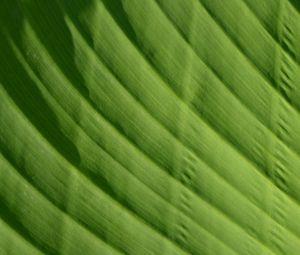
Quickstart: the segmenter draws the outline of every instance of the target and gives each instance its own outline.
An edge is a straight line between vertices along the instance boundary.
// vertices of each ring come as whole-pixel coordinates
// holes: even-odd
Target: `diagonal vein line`
[[[292,201],[296,202],[297,205],[299,205],[299,202],[296,200],[294,200],[296,199],[292,197],[288,194],[287,194],[292,200]],[[272,185],[274,185],[273,182]],[[238,152],[240,153],[239,150]],[[299,238],[299,237],[298,236],[298,238]]]
[[[230,88],[231,87],[226,85],[227,83],[223,78],[219,76],[217,72],[213,67],[213,66],[207,64],[203,62],[207,67],[210,71],[211,70],[214,75],[228,90],[241,104],[245,106],[245,107],[255,118],[257,120],[265,127],[275,135],[276,139],[280,140],[283,144],[284,144],[295,154],[296,154],[297,158],[300,159],[300,152],[298,152],[283,140],[280,138],[278,138],[272,129],[266,126],[266,124],[261,120],[260,120],[250,107],[245,104]],[[192,45],[188,42],[186,38],[182,33],[172,21],[170,21],[170,22],[176,30],[181,36],[187,44],[191,46],[191,47],[195,53],[200,59],[200,61],[204,61],[201,58],[194,49]],[[264,79],[270,86],[271,88],[274,92],[276,94],[285,101],[288,102],[270,83],[268,80]],[[211,128],[217,132],[218,134],[226,139],[226,136],[225,136],[218,131],[214,126],[205,120],[206,123],[211,126]],[[296,111],[299,116],[300,112],[297,108],[293,107],[292,108]],[[196,114],[201,118],[203,119],[203,116],[200,115],[198,111],[195,110]],[[165,13],[163,14],[170,20],[171,20],[169,16]],[[236,145],[235,145],[230,142],[231,145],[236,147]],[[244,155],[248,158],[245,153],[241,153]],[[252,162],[254,160],[248,159]],[[240,152],[241,154],[240,150],[236,150]],[[255,166],[257,165],[253,162]],[[290,102],[289,105],[291,106]],[[256,169],[258,169],[257,166]]]
[[[257,64],[256,64],[249,58],[247,53],[243,50],[242,46],[233,38],[230,36],[224,27],[219,21],[219,20],[214,18],[214,16],[211,12],[201,1],[202,0],[198,0],[201,4],[203,7],[212,18],[218,27],[220,27],[224,33],[227,37],[237,49],[245,58],[256,70],[260,75],[270,86],[278,96],[282,99],[289,105],[299,114],[300,114],[300,109],[294,105],[276,89],[272,86],[271,81],[264,72],[261,71]],[[273,40],[275,44],[279,47],[285,52],[286,52],[278,43],[277,41]],[[300,65],[297,61],[297,66],[300,67]],[[153,0],[156,1],[158,0]]]
[[[76,219],[71,215],[70,215],[54,204],[52,200],[42,191],[38,188],[31,184],[24,176],[20,174],[21,171],[17,169],[15,165],[5,156],[2,153],[3,157],[0,157],[1,160],[5,160],[11,169],[15,172],[14,175],[18,175],[22,181],[23,182],[25,183],[36,193],[49,203],[50,206],[59,212],[60,215],[64,215],[66,217],[71,220],[72,223],[79,226],[83,228],[89,233],[102,243],[107,245],[111,247],[114,251],[120,254],[120,251],[116,250],[116,248],[107,243],[103,240],[97,235],[83,224]],[[28,242],[32,244],[32,245],[36,247],[32,242],[26,241]]]
[[[181,37],[185,42],[191,49],[197,57],[207,68],[207,69],[211,71],[220,83],[224,85],[228,90],[241,104],[245,106],[255,119],[259,121],[260,123],[274,134],[274,131],[267,127],[265,123],[259,119],[252,109],[247,106],[226,84],[227,84],[223,78],[219,76],[216,70],[211,66],[205,63],[195,50],[191,44],[187,40],[178,27],[173,23],[168,15],[160,8],[159,4],[157,4],[166,18],[168,19],[175,30]],[[219,134],[220,137],[226,141],[226,143],[233,147],[237,147],[235,145],[227,141],[226,137],[222,134],[210,123],[200,115],[198,111],[192,108],[188,105],[175,93],[174,94],[178,99],[190,108],[194,112],[199,116],[199,118],[206,122],[215,132]],[[164,81],[161,74],[160,74],[155,66],[145,58],[143,53],[133,44],[133,46],[150,66],[152,66],[153,71],[158,74],[158,75],[166,87],[169,87]],[[264,81],[265,81],[269,84],[271,89],[279,96],[286,101],[286,99],[270,84],[268,80],[263,77]],[[286,142],[281,139],[278,139],[283,143],[292,151],[296,154],[300,160],[300,151],[298,154],[290,145],[286,144]],[[233,41],[233,45],[240,51],[242,55],[246,55],[236,46]],[[250,65],[254,65],[249,59],[245,57]],[[120,80],[114,72],[115,71],[109,70],[114,74],[116,78],[120,81]],[[242,156],[247,157],[245,154],[240,152],[240,150],[237,150],[239,154],[244,155]],[[232,40],[225,32],[225,34],[230,41]],[[299,113],[296,108],[292,108],[297,111],[300,116],[300,109]],[[104,64],[110,69],[108,65],[105,62]],[[121,33],[125,34],[124,33],[121,29]],[[212,15],[207,11],[210,16]],[[219,26],[218,22],[216,25]],[[222,27],[220,28],[224,31]],[[247,158],[251,161],[253,160]],[[253,162],[255,166],[257,165]],[[260,70],[257,67],[256,69]],[[154,0],[152,1],[158,1]]]
[[[35,253],[33,254],[38,254],[42,255],[43,253],[42,251],[29,241],[23,236],[8,224],[4,219],[0,217],[0,224],[1,228],[0,232],[4,233],[5,232],[7,237],[7,232],[9,232],[10,241],[11,240],[15,240],[11,243],[15,246],[17,241],[19,245],[22,245],[22,247],[27,246],[27,250],[30,249],[31,249],[32,253],[34,251]],[[0,157],[2,157],[1,154]]]
[[[109,155],[123,167],[130,172],[130,171],[123,163],[118,160],[110,153],[106,151]],[[104,150],[105,150],[102,146],[88,134],[84,131],[93,141],[94,142],[100,147]],[[226,215],[221,211],[217,208],[213,208],[215,207],[212,208],[224,215],[227,219],[229,217]],[[168,201],[160,195],[160,194],[153,190],[156,194],[157,194],[169,204],[169,201]],[[191,191],[198,197],[202,200],[204,200],[198,195],[200,194],[195,193],[195,191],[188,189]],[[185,215],[193,221],[194,221],[193,219],[188,216],[183,212]],[[179,183],[172,175],[171,177],[178,183]],[[196,222],[202,229],[203,227],[199,225],[200,224]],[[158,168],[162,171],[163,171],[160,167]],[[233,223],[237,225],[239,225],[234,222]],[[82,94],[81,97],[84,97]],[[149,186],[147,185],[146,185],[147,187]],[[59,104],[58,101],[57,103]],[[152,190],[151,187],[150,189]],[[87,47],[89,47],[88,45]],[[85,100],[84,98],[83,100]],[[118,130],[117,132],[119,132]],[[181,183],[180,185],[182,185]],[[94,55],[94,52],[93,53]]]
[[[82,131],[86,133],[88,137],[98,146],[104,150],[110,157],[124,168],[133,176],[138,179],[138,178],[133,175],[135,174],[131,174],[130,170],[123,164],[119,160],[115,159],[112,154],[108,152],[96,141],[88,134],[86,132],[87,131]],[[169,204],[178,210],[180,209],[177,208],[168,201],[158,193],[154,190],[150,188],[152,191]],[[186,217],[190,219],[194,222],[202,229],[206,232],[207,232],[207,230],[197,222],[195,220],[188,216],[183,212],[182,212]],[[196,196],[203,201],[203,199],[196,193],[192,190],[189,190]],[[219,212],[224,216],[227,218],[228,218],[223,212],[218,210],[218,209],[213,207],[213,209],[214,209]],[[180,185],[182,185],[179,181],[172,176],[171,177],[174,181]],[[83,95],[81,95],[78,91],[79,96],[85,101],[86,100]],[[220,241],[223,242],[223,241],[218,238],[208,231],[210,234]],[[115,130],[115,127],[107,120],[110,124]],[[101,117],[105,118],[100,114],[98,112],[95,114],[99,114]],[[162,171],[164,171],[159,166],[157,167]],[[36,79],[40,82],[38,78],[36,76]],[[134,144],[133,146],[139,150]],[[142,152],[147,158],[148,156],[146,155]],[[148,187],[148,185],[142,184]],[[158,230],[153,228],[155,230],[158,232]],[[119,134],[122,135],[123,137],[123,134]],[[59,104],[58,101],[57,104]],[[80,127],[81,129],[83,128],[81,127]],[[126,140],[128,139],[126,138],[125,138]],[[238,225],[235,223],[234,223],[234,224]],[[118,132],[120,131],[115,131]]]
[[[198,117],[199,120],[200,118],[203,122],[207,123],[208,126],[217,133],[220,139],[224,141],[223,142],[227,144],[234,149],[237,153],[238,154],[242,156],[242,158],[249,162],[260,174],[262,172],[260,171],[259,171],[256,165],[248,158],[236,148],[235,149],[234,145],[229,142],[225,139],[224,139],[223,135],[219,134],[218,133],[211,125],[211,124],[206,122],[206,120],[203,120],[199,114],[195,109],[191,109],[192,112],[195,112]],[[169,86],[162,80],[162,82],[161,83],[165,85],[173,96],[176,97],[177,100],[183,102],[181,98],[176,94],[175,94],[173,90],[171,90]],[[139,54],[143,56],[143,55],[138,48],[135,47],[135,45],[133,45],[139,53]],[[287,194],[291,199],[295,200],[295,198],[289,196],[291,195]],[[297,205],[299,205],[299,203],[297,200]],[[154,71],[156,74],[157,72],[154,69]],[[120,80],[118,79],[120,78],[116,77],[117,80]],[[274,185],[277,187],[273,182],[273,187]],[[268,179],[265,175],[264,178],[266,178]],[[96,53],[98,55],[99,55],[97,51]],[[145,60],[147,62],[148,62],[146,58]],[[153,66],[151,63],[149,65]],[[105,62],[104,64],[107,66]],[[102,57],[100,56],[99,56],[100,58]],[[187,106],[187,107],[191,108],[188,106]],[[190,148],[189,145],[188,147]],[[155,67],[153,68],[155,69]],[[192,148],[191,150],[193,150]],[[159,74],[158,75],[159,77]]]
[[[144,225],[144,226],[149,227],[153,230],[160,235],[162,235],[157,229],[152,226],[152,224],[146,224],[142,221],[141,221],[140,217],[135,214],[130,214],[132,215],[140,222]],[[47,145],[48,143],[50,147],[51,147],[65,159],[63,160],[71,164],[64,156],[57,151],[56,150],[53,146],[53,145],[48,142],[50,141],[47,141]],[[83,95],[78,92],[78,93],[82,100],[86,100]],[[172,241],[169,237],[165,236],[166,238],[172,242],[175,246],[179,246]],[[111,199],[115,201],[119,204],[119,201],[115,200],[115,198],[114,198],[109,195]],[[81,172],[77,167],[76,169],[77,171],[81,173]],[[30,122],[25,116],[23,117],[26,118],[27,122]],[[200,227],[206,231],[203,227],[199,225]],[[38,131],[41,136],[43,137],[43,135]],[[36,78],[38,81],[40,80],[36,77]],[[68,84],[70,84],[69,81],[68,82],[67,80]],[[98,144],[96,145],[100,147],[102,147],[98,145]],[[162,196],[161,198],[165,200]],[[120,205],[123,207],[123,206],[121,203]],[[99,114],[98,112],[95,114]],[[119,162],[115,160],[115,161],[119,163]],[[98,185],[95,186],[99,187]],[[73,218],[73,216],[70,217]],[[73,85],[68,85],[71,86]],[[92,138],[91,139],[94,141]],[[127,209],[129,210],[128,207]],[[88,102],[87,104],[89,104]],[[94,232],[93,230],[92,232]],[[33,71],[32,72],[33,74]],[[75,220],[76,222],[76,219]]]
[[[231,217],[226,214],[221,210],[214,205],[211,204],[211,205],[213,209],[218,211],[219,212],[232,222],[234,224],[242,228],[245,233],[248,235],[249,235],[241,226],[241,224],[235,222],[232,217]],[[207,201],[207,199],[200,197],[200,194],[193,189],[185,185],[184,186],[195,194],[202,199],[203,199],[209,203],[209,201]],[[243,193],[242,193],[237,189],[225,180],[225,182],[229,184],[232,187],[248,201],[252,203],[248,198],[247,199]],[[184,145],[181,141],[178,140],[179,139],[172,134],[171,135],[176,139],[177,139],[179,143],[183,145],[185,147],[190,149],[189,146]],[[264,246],[267,247],[261,241],[256,238],[255,239],[259,242]],[[163,127],[165,130],[166,128],[166,127],[157,120],[155,118],[155,121],[159,122]],[[203,162],[199,157],[197,154],[197,159]],[[290,231],[291,230],[286,230],[289,232],[293,235],[295,234]],[[218,177],[224,180],[223,178],[218,175]],[[145,154],[143,151],[143,155],[144,154],[148,157],[150,157]],[[265,213],[262,209],[258,207],[264,213]],[[208,164],[204,162],[205,166],[206,165]],[[173,178],[174,178],[171,174],[170,176]],[[224,244],[225,242],[221,240]],[[271,217],[269,214],[268,217]],[[148,113],[152,116],[149,112]],[[168,130],[167,128],[168,131],[169,133],[170,131]],[[117,78],[116,78],[116,79],[120,80]],[[141,150],[140,147],[139,150]],[[121,161],[120,164],[122,164]],[[160,166],[159,166],[160,168],[162,167]],[[299,238],[298,235],[297,238]],[[125,138],[128,139],[130,138]],[[138,145],[133,145],[136,146]],[[255,206],[257,207],[256,204]],[[217,238],[219,239],[218,236]],[[129,91],[128,93],[130,93]],[[155,164],[157,164],[156,162]],[[267,249],[269,249],[268,247]]]
[[[230,87],[231,86],[227,86],[228,83],[221,77],[220,76],[215,68],[211,65],[205,62],[204,61],[194,48],[192,44],[188,41],[186,37],[183,33],[177,26],[178,25],[174,24],[168,14],[165,13],[162,9],[159,4],[158,5],[164,14],[172,24],[174,28],[181,36],[184,41],[190,46],[193,51],[199,58],[202,63],[204,63],[207,68],[211,71],[221,84],[223,84],[228,90],[241,104],[245,106],[245,107],[259,122],[274,134],[275,134],[273,130],[271,128],[267,127],[265,123],[257,117],[257,114],[239,97],[238,97]],[[292,105],[291,104],[279,91],[272,86],[269,80],[263,77],[264,81],[270,85],[270,89],[277,95],[291,106],[297,113],[300,117],[300,109],[297,108]],[[296,154],[299,159],[300,159],[300,152],[298,152],[283,140],[279,138],[276,136],[279,140],[283,142],[288,148]],[[233,44],[240,52],[242,54],[246,57],[244,53],[240,50],[238,46],[236,46],[233,41]],[[221,27],[222,31],[224,31],[227,38],[232,41],[232,39],[227,35],[225,30]],[[247,58],[248,64],[249,62],[252,66],[254,64]],[[197,115],[201,117],[198,112],[196,111]],[[208,11],[207,11],[210,16],[213,17]],[[259,70],[258,66],[255,69]],[[215,128],[214,131],[218,132]],[[217,24],[217,22],[216,25],[221,26]],[[156,1],[158,0],[153,0]]]
[[[54,151],[56,156],[56,157],[60,157],[60,160],[64,160],[62,161],[67,164],[72,166],[76,171],[78,173],[83,176],[84,176],[80,170],[73,165],[61,154],[57,151],[55,147],[52,146],[42,135],[35,127],[31,126],[32,125],[30,121],[22,114],[22,118],[26,120],[26,125],[30,126],[31,129],[36,130],[39,135],[39,140],[47,145],[47,147]],[[43,197],[49,201],[56,208],[62,213],[66,215],[79,225],[83,227],[89,232],[95,236],[102,241],[103,241],[99,236],[99,234],[92,230],[91,231],[87,224],[87,226],[86,226],[76,219],[73,215],[68,213],[69,212],[65,212],[54,204],[50,198],[42,191],[41,192],[39,188],[34,187],[39,193],[43,194]],[[145,227],[151,228],[151,229],[155,231],[158,235],[163,236],[160,232],[151,225],[146,223],[142,220],[137,215],[132,213],[129,209],[125,207],[116,200],[108,195],[120,208],[126,208],[127,211],[130,212],[130,215]],[[102,193],[103,191],[98,186],[91,182],[91,180],[88,180],[88,183],[93,186],[97,187],[97,190],[101,190]],[[169,240],[177,247],[179,247],[178,245],[173,242],[174,241],[166,237]],[[109,244],[110,246],[114,247],[115,250],[116,248],[113,244]],[[18,107],[14,105],[13,108],[18,108]],[[22,176],[25,182],[26,179]],[[17,110],[20,111],[20,109]],[[32,186],[31,183],[30,186]]]
[[[298,60],[291,52],[291,51],[282,45],[281,45],[278,37],[277,37],[272,33],[271,32],[264,23],[255,12],[253,8],[244,0],[242,0],[244,4],[245,4],[247,8],[253,15],[258,21],[266,32],[273,38],[273,40],[277,42],[277,43],[283,51],[289,55],[300,68],[300,59]],[[294,10],[294,6],[290,6],[293,8]],[[286,0],[288,1],[290,0]],[[299,110],[300,112],[300,109]]]
[[[27,244],[31,249],[36,251],[38,255],[39,254],[44,254],[42,250],[34,243],[23,235],[2,218],[0,213],[0,225],[1,227],[4,225],[0,232],[5,228],[9,229],[7,230],[13,233],[10,234],[12,235],[14,239],[18,239],[18,240],[22,245],[26,245]],[[4,157],[2,153],[0,153],[0,161],[2,161]],[[2,204],[2,199],[0,199],[0,200]]]
[[[272,184],[273,186],[275,185],[273,184]],[[174,95],[175,95],[175,94],[174,93]],[[294,202],[294,199],[293,200]],[[297,205],[298,205],[298,204],[297,203]]]

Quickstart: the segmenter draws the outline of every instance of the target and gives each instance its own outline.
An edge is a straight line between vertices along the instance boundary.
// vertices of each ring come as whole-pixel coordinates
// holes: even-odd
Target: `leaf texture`
[[[0,8],[0,254],[20,254],[179,255],[183,254],[208,255],[300,255],[300,9],[297,0],[79,0],[75,1],[59,0],[1,0]]]

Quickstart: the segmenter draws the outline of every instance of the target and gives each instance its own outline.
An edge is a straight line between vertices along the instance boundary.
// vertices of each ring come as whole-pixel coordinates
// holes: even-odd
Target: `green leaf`
[[[208,255],[299,255],[300,247],[300,47],[300,14],[297,2],[293,0],[230,0],[226,1],[210,0],[20,0],[0,1],[0,254],[82,254],[179,255],[183,254]]]

